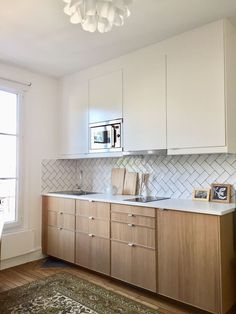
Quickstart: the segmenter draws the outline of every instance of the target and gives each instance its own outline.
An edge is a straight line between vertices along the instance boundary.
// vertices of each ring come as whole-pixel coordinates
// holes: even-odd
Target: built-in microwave
[[[98,123],[93,123],[89,125],[89,132],[90,144],[89,151],[90,153],[103,152],[122,151],[122,119],[116,119],[118,120],[109,121]]]

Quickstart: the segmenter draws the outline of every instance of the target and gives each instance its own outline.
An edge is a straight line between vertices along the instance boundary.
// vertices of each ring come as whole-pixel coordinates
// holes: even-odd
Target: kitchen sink
[[[86,191],[80,190],[76,191],[76,190],[74,191],[61,191],[51,192],[49,193],[58,194],[72,195],[76,195],[74,196],[79,195],[77,196],[81,195],[84,195],[97,194],[96,192]]]

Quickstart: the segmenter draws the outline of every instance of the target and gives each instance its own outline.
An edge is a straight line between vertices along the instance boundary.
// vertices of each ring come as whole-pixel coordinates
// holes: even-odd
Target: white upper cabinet
[[[123,109],[124,127],[124,150],[128,151],[166,149],[166,62],[165,53],[160,49],[158,45],[153,45],[135,52],[128,55],[125,62],[124,73],[124,105]]]
[[[110,73],[107,73],[101,76],[96,77],[89,80],[89,123],[101,122],[106,121],[122,118],[122,97],[122,70],[118,70]]]
[[[225,35],[231,26],[224,21],[218,21],[175,37],[167,41],[167,141],[170,154],[193,153],[203,153],[232,152],[230,145],[230,141],[234,140],[230,135],[230,126],[227,120],[227,116],[229,112],[236,113],[235,109],[231,110],[231,104],[232,98],[236,101],[235,92],[228,99],[227,94],[228,79],[229,72],[234,70],[226,67],[231,62],[226,56],[227,46],[227,42],[233,39]],[[230,50],[235,49],[231,45]]]
[[[62,95],[61,108],[59,112],[59,135],[60,151],[59,153],[60,157],[71,157],[81,155],[88,153],[88,81],[83,81],[75,82],[77,80],[69,79],[63,81],[62,88]]]

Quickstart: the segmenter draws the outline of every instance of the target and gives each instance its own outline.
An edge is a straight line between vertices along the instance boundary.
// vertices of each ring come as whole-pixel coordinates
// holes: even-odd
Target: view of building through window
[[[17,187],[17,160],[18,130],[17,126],[18,124],[18,98],[17,94],[12,93],[0,90],[0,154],[0,211],[4,211],[7,221],[16,221],[16,209],[17,199],[16,195]]]

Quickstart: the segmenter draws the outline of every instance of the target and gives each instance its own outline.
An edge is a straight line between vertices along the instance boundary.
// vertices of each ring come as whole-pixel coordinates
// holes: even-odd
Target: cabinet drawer
[[[102,237],[106,238],[110,238],[110,223],[108,220],[104,220],[95,218],[94,219],[90,219],[86,217],[80,216],[76,216],[76,231],[82,232],[84,233],[91,234]]]
[[[155,224],[156,224],[155,218],[142,216],[139,216],[132,213],[113,212],[111,212],[111,220],[113,221],[127,223],[132,223],[136,225],[144,226],[152,228],[155,228]]]
[[[151,291],[156,292],[156,251],[154,250],[136,246],[130,246],[124,243],[117,242],[115,241],[111,241],[111,276],[118,279],[122,280],[140,287],[147,289]]]
[[[94,217],[106,219],[110,219],[110,203],[96,202],[92,202],[80,200],[76,200],[76,214],[82,216],[88,217],[92,216]]]
[[[63,212],[58,212],[49,210],[48,213],[48,224],[49,226],[53,226],[65,229],[74,231],[75,229],[75,215],[68,214]]]
[[[129,243],[133,243],[155,249],[155,229],[148,228],[135,225],[129,225],[124,223],[112,222],[111,225],[111,238],[114,240],[123,241]]]
[[[111,211],[114,212],[118,212],[131,213],[135,215],[138,215],[150,217],[156,217],[156,210],[157,209],[153,208],[138,206],[134,206],[115,204],[111,204]]]
[[[110,276],[110,240],[101,238],[95,236],[91,237],[89,235],[78,232],[76,234],[76,264],[90,269]]]
[[[71,199],[62,198],[58,197],[47,197],[46,200],[46,205],[47,209],[53,211],[57,212],[61,212],[69,214],[75,215],[75,200]]]

